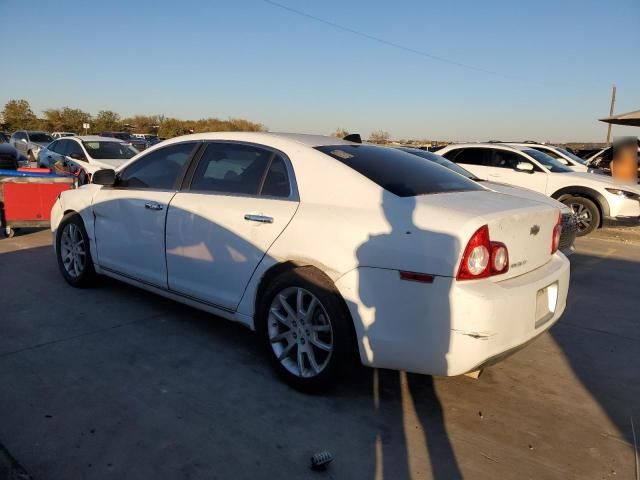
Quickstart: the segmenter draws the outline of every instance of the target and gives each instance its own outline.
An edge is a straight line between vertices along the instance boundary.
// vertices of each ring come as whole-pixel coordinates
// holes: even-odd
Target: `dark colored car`
[[[20,154],[14,146],[5,141],[0,141],[0,170],[14,170],[20,167],[24,167],[28,166],[28,162],[27,158]],[[1,134],[0,138],[3,138]]]
[[[146,140],[134,137],[130,133],[126,132],[108,132],[101,132],[100,136],[104,137],[108,137],[115,138],[119,139],[134,147],[137,151],[143,151],[151,145]]]

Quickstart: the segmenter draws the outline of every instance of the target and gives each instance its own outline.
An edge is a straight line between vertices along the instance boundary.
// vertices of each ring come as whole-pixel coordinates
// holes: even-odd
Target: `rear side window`
[[[192,190],[248,195],[258,195],[259,190],[265,176],[265,172],[269,163],[274,155],[271,151],[247,145],[230,143],[209,143],[193,175],[190,188]]]
[[[426,161],[422,158],[397,149],[380,147],[371,145],[335,145],[331,146],[319,146],[314,148],[330,156],[355,170],[388,191],[402,197],[457,191],[471,191],[484,190],[478,184],[459,175],[442,166]]]
[[[465,148],[461,149],[458,149],[447,152],[442,156],[456,163],[462,164],[483,166],[487,165],[490,152],[488,149],[478,148]]]

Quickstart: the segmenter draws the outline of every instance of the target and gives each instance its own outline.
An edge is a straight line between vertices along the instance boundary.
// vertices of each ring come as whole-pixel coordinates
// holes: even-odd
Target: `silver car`
[[[27,157],[30,162],[35,162],[41,149],[45,147],[54,140],[48,133],[41,131],[31,131],[21,130],[13,133],[10,142],[18,151],[18,152]]]

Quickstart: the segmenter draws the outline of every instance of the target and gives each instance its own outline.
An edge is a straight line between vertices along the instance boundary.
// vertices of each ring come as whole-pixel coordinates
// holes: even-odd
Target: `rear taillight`
[[[490,239],[488,226],[484,225],[475,232],[469,241],[465,249],[456,279],[463,280],[479,279],[507,272],[509,267],[508,249],[503,243],[497,242],[492,242]]]
[[[553,230],[551,249],[551,253],[552,255],[557,251],[559,247],[562,230],[562,223],[561,214],[559,213],[557,222]]]

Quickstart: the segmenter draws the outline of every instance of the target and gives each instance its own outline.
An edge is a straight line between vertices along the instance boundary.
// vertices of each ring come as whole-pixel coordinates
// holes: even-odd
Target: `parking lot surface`
[[[90,290],[69,288],[58,272],[48,231],[21,232],[14,239],[0,239],[0,442],[34,479],[265,478],[436,479],[576,479],[635,478],[633,420],[636,438],[640,436],[640,229],[604,230],[577,242],[577,253],[571,258],[572,276],[568,308],[561,321],[527,348],[484,372],[479,381],[466,377],[438,378],[361,368],[337,390],[320,397],[295,392],[274,377],[254,335],[243,327],[108,279]],[[324,473],[309,470],[309,456],[327,449],[336,458]]]

